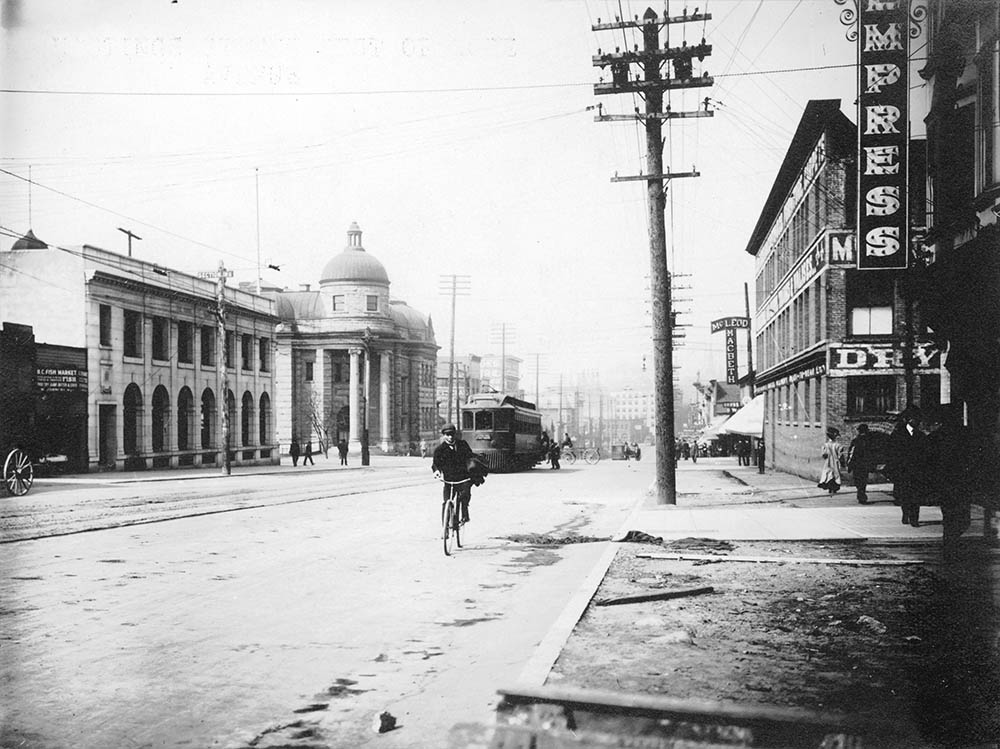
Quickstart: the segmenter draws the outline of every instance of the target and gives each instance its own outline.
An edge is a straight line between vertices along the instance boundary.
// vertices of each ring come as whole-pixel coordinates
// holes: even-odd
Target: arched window
[[[206,388],[203,392],[201,398],[201,449],[209,449],[215,447],[216,435],[216,399],[212,389]]]
[[[237,413],[236,402],[234,394],[231,390],[227,390],[226,401],[228,418],[229,440],[229,448],[233,449],[235,441],[235,429]]]
[[[259,420],[259,445],[267,445],[271,443],[271,425],[270,400],[267,393],[263,393],[260,397],[258,414]]]
[[[177,417],[177,433],[178,449],[185,452],[191,448],[194,413],[194,401],[192,391],[186,386],[181,389],[178,396]]]
[[[168,441],[167,436],[170,404],[168,392],[163,385],[158,385],[153,392],[152,403],[152,419],[151,424],[152,430],[151,439],[153,452],[162,452],[167,446]]]
[[[142,418],[143,406],[141,390],[134,382],[126,387],[123,398],[123,451],[128,456],[140,455],[141,450]]]
[[[247,390],[242,397],[241,410],[241,446],[247,446],[252,444],[252,427],[254,419],[254,399],[252,394]]]

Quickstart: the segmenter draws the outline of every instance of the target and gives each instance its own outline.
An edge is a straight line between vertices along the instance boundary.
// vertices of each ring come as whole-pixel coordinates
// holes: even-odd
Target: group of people
[[[624,441],[622,445],[622,453],[626,462],[633,458],[637,461],[641,460],[641,449],[636,441],[629,443],[628,441]]]
[[[884,474],[893,484],[894,503],[902,508],[902,523],[918,527],[921,505],[939,505],[942,513],[944,546],[947,552],[970,525],[970,494],[974,486],[977,460],[973,444],[954,410],[945,405],[923,413],[916,406],[908,406],[900,415],[888,439],[884,463]],[[879,452],[867,424],[858,424],[856,435],[845,454],[837,428],[828,428],[822,450],[823,464],[818,485],[832,494],[839,490],[844,469],[852,475],[859,504],[868,504],[867,488],[869,475],[878,468]]]
[[[289,454],[293,462],[293,466],[297,466],[300,455],[302,458],[303,466],[308,465],[315,465],[313,457],[313,449],[311,441],[307,441],[304,452],[296,436],[293,436],[289,449]],[[337,446],[340,461],[340,465],[344,466],[348,465],[347,459],[348,453],[348,444],[346,440],[341,439]]]
[[[547,431],[543,430],[541,434],[541,449],[543,458],[549,463],[551,469],[561,469],[560,457],[564,449],[572,449],[573,445],[572,440],[567,432],[564,433],[562,440],[551,439],[548,435]]]

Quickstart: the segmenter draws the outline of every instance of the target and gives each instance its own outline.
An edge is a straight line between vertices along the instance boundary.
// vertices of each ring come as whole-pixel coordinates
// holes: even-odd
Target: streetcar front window
[[[475,429],[480,430],[493,430],[493,414],[489,411],[480,411],[475,413]]]
[[[462,430],[469,430],[473,429],[473,413],[465,410],[462,414]]]

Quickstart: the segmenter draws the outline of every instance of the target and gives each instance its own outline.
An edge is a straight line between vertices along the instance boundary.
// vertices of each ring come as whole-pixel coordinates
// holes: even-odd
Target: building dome
[[[407,331],[409,340],[428,340],[429,326],[425,316],[401,300],[391,299],[390,304],[390,316],[397,327]]]
[[[37,249],[47,249],[48,245],[33,234],[32,230],[29,229],[25,236],[17,240],[11,247],[12,250]]]
[[[324,268],[320,280],[321,285],[342,282],[371,283],[388,285],[390,282],[384,266],[373,256],[366,252],[361,243],[361,231],[356,222],[352,222],[348,232],[348,244],[342,252],[330,260]]]

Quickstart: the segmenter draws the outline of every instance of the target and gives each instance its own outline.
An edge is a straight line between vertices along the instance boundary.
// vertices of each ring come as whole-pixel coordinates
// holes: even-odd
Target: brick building
[[[383,265],[362,246],[362,233],[356,223],[349,228],[347,246],[324,266],[317,290],[283,291],[269,290],[281,322],[276,331],[279,387],[277,393],[278,433],[283,444],[288,445],[294,435],[304,448],[307,442],[332,444],[346,438],[352,455],[359,452],[367,430],[368,444],[385,452],[408,453],[422,440],[436,436],[436,365],[438,348],[430,319],[398,299],[390,299],[390,280]]]
[[[901,270],[858,270],[855,246],[856,198],[856,128],[841,111],[839,99],[809,101],[745,250],[756,258],[756,301],[754,319],[757,393],[765,393],[764,433],[768,465],[812,479],[818,476],[826,427],[839,428],[843,440],[851,438],[855,424],[866,422],[876,429],[889,430],[894,414],[909,402],[935,403],[940,397],[940,348],[932,339],[917,310],[907,314]],[[923,215],[924,192],[911,189],[911,216]],[[920,158],[913,158],[910,167],[919,170]]]
[[[236,289],[225,289],[226,322],[224,352],[217,346],[216,283],[89,245],[71,248],[51,247],[29,233],[4,254],[0,268],[0,319],[31,326],[48,370],[56,370],[38,389],[38,398],[55,398],[61,386],[62,371],[75,369],[67,358],[75,348],[86,352],[76,379],[86,391],[86,460],[78,459],[82,468],[92,470],[161,468],[223,464],[221,426],[222,387],[216,357],[224,356],[232,458],[238,465],[277,462],[272,401],[274,389],[273,348],[276,320],[271,300]]]

